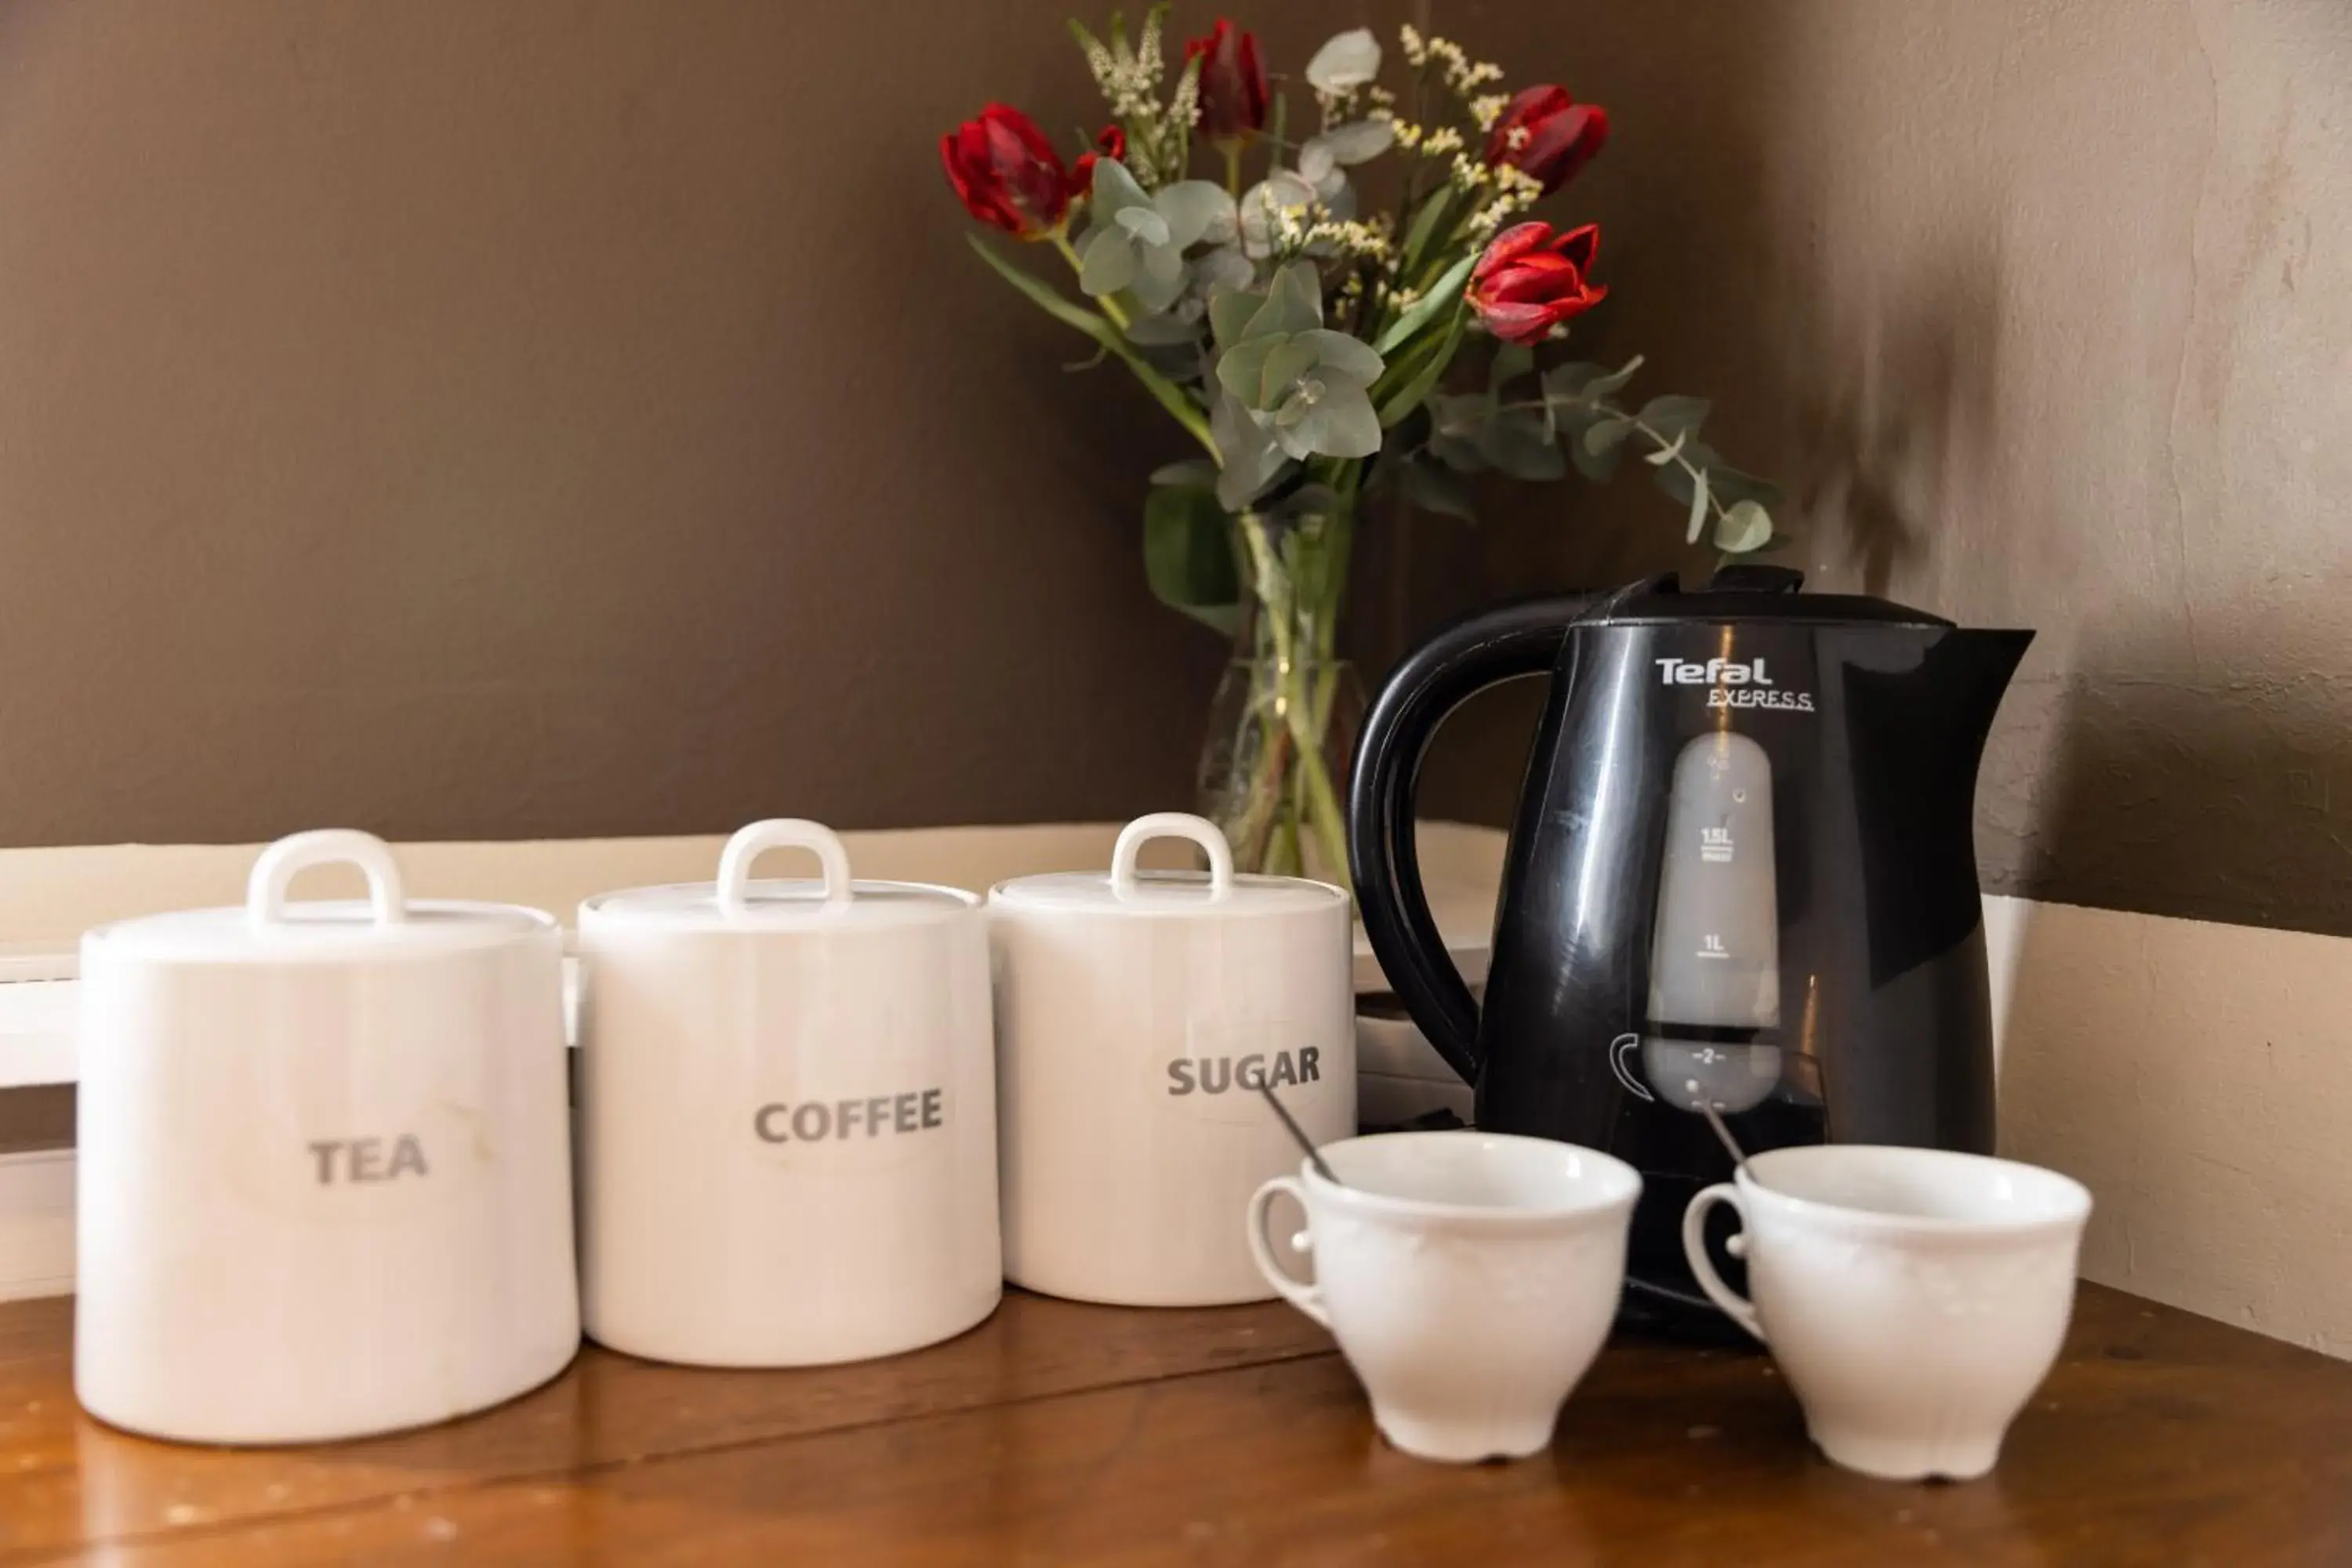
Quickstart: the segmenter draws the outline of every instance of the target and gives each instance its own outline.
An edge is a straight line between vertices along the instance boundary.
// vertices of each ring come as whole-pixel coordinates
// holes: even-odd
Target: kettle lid
[[[1806,624],[1874,624],[1948,629],[1956,623],[1931,614],[1870,595],[1801,593],[1804,573],[1795,568],[1736,563],[1720,568],[1703,588],[1684,590],[1677,574],[1668,574],[1644,584],[1612,610],[1594,617],[1594,625],[1689,620],[1711,623],[1764,621]]]

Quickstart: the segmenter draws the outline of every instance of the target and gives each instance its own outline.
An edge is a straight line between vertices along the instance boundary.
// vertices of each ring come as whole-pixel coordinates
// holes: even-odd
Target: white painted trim
[[[71,1293],[75,1273],[75,1154],[70,1149],[0,1155],[0,1301]]]
[[[68,978],[19,981],[0,984],[0,1090],[75,1082],[78,1075],[75,1038],[77,981]]]
[[[2003,1152],[2067,1172],[2092,1188],[2095,1204],[2082,1263],[2087,1278],[2344,1358],[2352,1356],[2352,939],[2006,899],[1986,900],[2000,1060],[2000,1124]]]

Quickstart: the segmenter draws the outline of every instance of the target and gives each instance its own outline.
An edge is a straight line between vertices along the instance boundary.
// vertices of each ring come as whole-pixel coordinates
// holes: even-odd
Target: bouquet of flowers
[[[993,102],[940,142],[948,180],[974,218],[1058,257],[1063,276],[1050,282],[974,234],[974,249],[1013,286],[1127,369],[1199,446],[1200,456],[1157,470],[1143,510],[1145,573],[1158,598],[1238,641],[1239,689],[1203,756],[1203,800],[1244,867],[1347,878],[1340,788],[1347,672],[1334,654],[1354,531],[1368,497],[1392,487],[1412,506],[1468,518],[1466,476],[1488,470],[1535,482],[1578,472],[1602,481],[1633,451],[1684,515],[1689,538],[1738,554],[1772,538],[1773,487],[1727,466],[1699,436],[1708,403],[1677,394],[1628,400],[1639,358],[1614,367],[1539,354],[1608,292],[1593,277],[1601,234],[1592,223],[1563,229],[1527,216],[1602,150],[1609,117],[1553,84],[1505,91],[1500,69],[1407,25],[1398,32],[1404,69],[1396,86],[1383,85],[1384,48],[1368,28],[1332,37],[1293,79],[1267,76],[1254,37],[1221,18],[1170,73],[1158,5],[1131,39],[1117,16],[1104,37],[1072,26],[1112,118],[1069,164],[1021,111]],[[1449,387],[1456,355],[1489,339],[1483,376]]]

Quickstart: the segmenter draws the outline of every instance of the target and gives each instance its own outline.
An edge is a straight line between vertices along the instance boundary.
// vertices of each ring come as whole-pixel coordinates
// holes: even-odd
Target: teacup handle
[[[1256,1265],[1269,1283],[1302,1313],[1327,1329],[1332,1326],[1318,1287],[1301,1282],[1287,1274],[1275,1257],[1265,1228],[1270,1202],[1279,1193],[1288,1193],[1305,1207],[1305,1194],[1297,1179],[1279,1175],[1264,1183],[1250,1200],[1246,1221],[1248,1244]]]
[[[1696,1194],[1687,1205],[1683,1220],[1683,1241],[1687,1261],[1703,1290],[1720,1310],[1761,1342],[1767,1338],[1753,1303],[1731,1289],[1717,1273],[1707,1253],[1704,1230],[1707,1211],[1717,1202],[1728,1204],[1741,1217],[1742,1234],[1735,1236],[1726,1244],[1735,1256],[1744,1256],[1748,1217],[1734,1184],[1716,1184]]]

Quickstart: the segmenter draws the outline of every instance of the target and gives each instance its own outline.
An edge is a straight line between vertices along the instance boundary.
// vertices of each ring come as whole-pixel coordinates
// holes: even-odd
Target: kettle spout
[[[1959,629],[1953,630],[1938,642],[1935,656],[1937,662],[1948,662],[1948,675],[1953,698],[1952,722],[1965,731],[1974,731],[1979,742],[1988,733],[2001,700],[2036,633],[2031,630]]]

